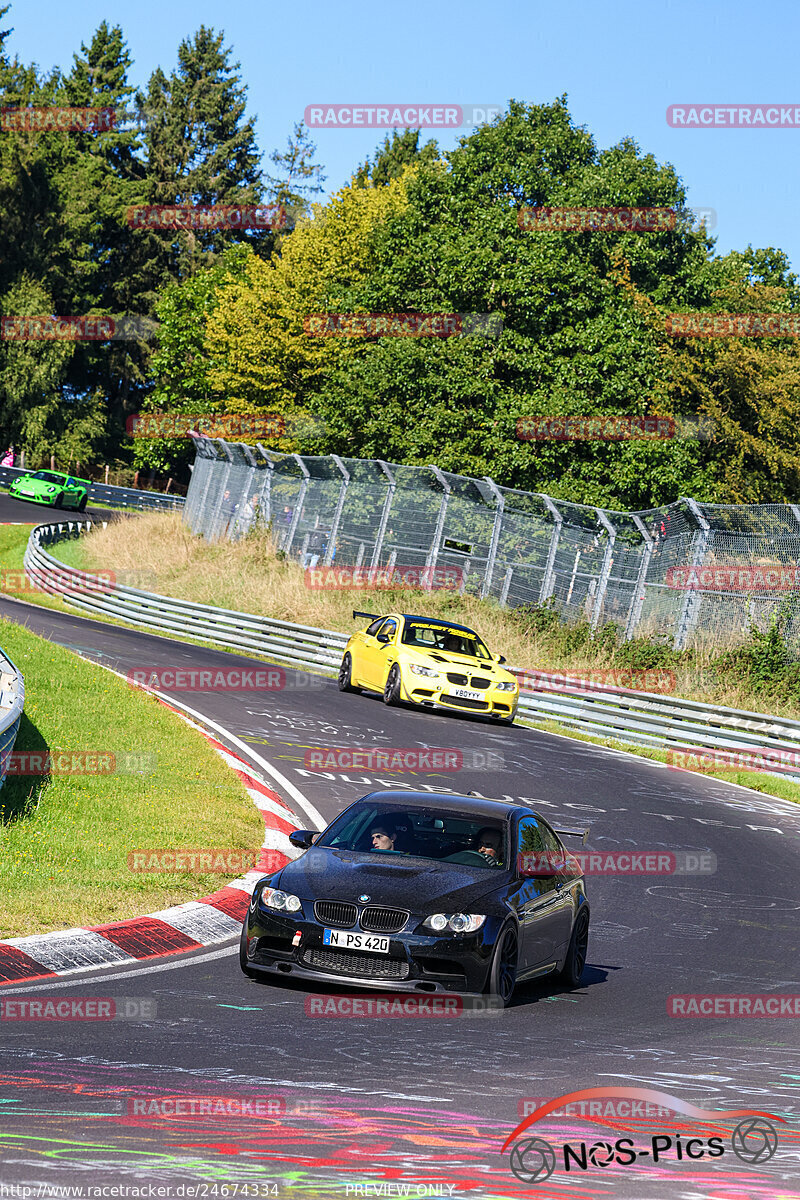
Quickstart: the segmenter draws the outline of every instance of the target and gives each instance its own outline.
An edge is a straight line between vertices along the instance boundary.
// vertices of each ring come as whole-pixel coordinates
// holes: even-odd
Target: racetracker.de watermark
[[[673,417],[622,415],[617,416],[587,415],[574,416],[560,415],[520,417],[516,423],[516,433],[519,440],[536,441],[583,441],[587,440],[616,441],[643,439],[648,440],[668,440],[676,437],[676,421]]]
[[[107,594],[117,586],[118,580],[114,571],[104,571],[89,575],[77,570],[53,568],[37,569],[36,577],[32,577],[23,570],[0,570],[0,591],[11,594],[62,591],[67,590],[74,593]]]
[[[446,338],[456,336],[480,336],[497,339],[502,331],[504,316],[496,313],[357,313],[332,312],[311,314],[303,318],[303,327],[306,335],[319,337],[340,336],[353,338],[385,337]]]
[[[764,103],[727,104],[707,103],[669,105],[666,111],[667,124],[674,128],[742,128],[753,129],[800,128],[800,105]]]
[[[800,1017],[800,994],[672,994],[667,999],[667,1014],[671,1017],[738,1018],[753,1018]]]
[[[308,128],[342,129],[363,128],[384,129],[407,128],[438,128],[447,129],[470,128],[489,123],[497,118],[503,110],[501,105],[483,104],[448,104],[390,103],[384,104],[324,103],[305,106],[304,121]]]
[[[789,337],[793,338],[800,337],[800,314],[790,313],[695,313],[672,313],[666,317],[665,328],[667,335],[674,337]]]
[[[90,132],[95,133],[113,129],[115,125],[115,109],[106,107],[44,106],[19,108],[5,107],[0,110],[0,131],[5,132]]]
[[[658,668],[644,669],[624,669],[616,668],[591,670],[580,675],[569,675],[563,672],[543,672],[535,669],[515,674],[521,690],[538,691],[555,691],[559,693],[580,694],[587,692],[609,690],[633,690],[654,693],[673,693],[677,685],[676,672]]]
[[[305,750],[304,765],[306,769],[324,772],[347,772],[353,770],[380,771],[417,771],[504,770],[504,755],[493,751],[447,748],[416,748],[328,747]]]
[[[675,229],[677,222],[677,215],[673,209],[660,207],[654,208],[610,207],[523,207],[518,210],[517,221],[520,229],[535,232],[633,232],[637,233],[660,232]]]
[[[674,1112],[671,1108],[653,1102],[621,1098],[604,1097],[603,1099],[586,1099],[576,1100],[559,1107],[550,1109],[548,1115],[556,1117],[565,1116],[585,1116],[597,1118],[634,1119],[672,1118]],[[524,1118],[550,1102],[556,1097],[523,1097],[518,1100],[518,1115]]]
[[[126,421],[126,433],[135,438],[188,438],[191,431],[210,438],[234,440],[244,437],[253,437],[263,440],[283,437],[286,432],[286,421],[280,414],[272,413],[248,414],[199,414],[156,412],[129,416]]]
[[[362,589],[374,589],[457,590],[464,582],[464,568],[446,565],[428,567],[416,565],[401,565],[389,567],[360,567],[338,566],[308,567],[304,573],[304,582],[306,587],[313,590]]]
[[[164,873],[173,872],[206,874],[210,873],[235,874],[250,871],[261,857],[261,851],[216,847],[192,849],[177,849],[173,847],[130,850],[127,856],[128,870],[139,873]],[[281,856],[280,866],[285,863],[285,856]]]
[[[75,997],[65,998],[51,997],[23,996],[0,998],[0,1021],[87,1021],[150,1020],[155,1019],[157,1012],[157,1002],[151,997]]]
[[[717,870],[717,860],[714,852],[681,850],[668,853],[662,850],[642,851],[570,851],[565,855],[557,851],[522,851],[517,857],[520,874],[549,877],[566,872],[592,876],[609,875],[639,876],[662,875],[714,875]]]
[[[714,564],[706,566],[681,565],[668,568],[666,576],[666,586],[680,590],[726,591],[745,591],[797,590],[800,585],[800,566],[778,563],[761,564]]]
[[[756,747],[741,750],[727,749],[711,749],[691,747],[667,749],[666,758],[668,768],[695,771],[710,771],[733,770],[756,771],[778,774],[800,775],[800,745],[796,748]]]
[[[234,1097],[218,1095],[192,1096],[173,1096],[152,1096],[144,1098],[128,1098],[126,1102],[126,1115],[130,1118],[158,1118],[172,1120],[189,1117],[230,1118],[255,1117],[283,1117],[288,1113],[285,1097],[273,1095],[250,1097]],[[209,1191],[209,1196],[213,1196],[213,1192]]]
[[[160,324],[150,318],[130,315],[117,318],[103,315],[86,315],[58,316],[47,314],[34,316],[5,316],[0,319],[0,340],[11,341],[113,341],[148,340],[154,338]]]
[[[23,751],[13,750],[8,758],[6,773],[8,776],[79,775],[150,774],[154,772],[157,764],[157,754],[153,752],[118,753],[96,750],[66,751]]]
[[[175,205],[142,205],[130,206],[126,212],[126,223],[133,229],[145,228],[155,231],[168,231],[189,230],[198,232],[229,229],[284,229],[287,223],[287,214],[282,205],[243,204],[239,205],[207,205],[201,206]]]
[[[272,691],[283,690],[288,682],[286,672],[280,667],[257,669],[232,668],[227,670],[189,669],[174,666],[162,667],[129,668],[126,678],[130,687],[146,687],[158,690],[191,691],[205,692],[212,691]]]
[[[345,995],[310,995],[305,998],[305,1015],[311,1017],[334,1018],[432,1018],[498,1016],[506,1010],[500,997],[460,995],[417,995],[391,994],[384,996]]]

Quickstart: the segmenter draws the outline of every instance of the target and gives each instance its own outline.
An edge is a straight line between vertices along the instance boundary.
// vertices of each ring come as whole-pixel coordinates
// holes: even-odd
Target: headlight
[[[433,678],[439,678],[439,673],[435,670],[424,666],[411,663],[409,666],[412,673],[423,676]]]
[[[285,893],[279,890],[266,887],[261,891],[260,901],[264,906],[278,911],[289,912],[296,912],[300,911],[302,907],[300,899],[296,895]]]
[[[448,928],[457,933],[478,931],[486,919],[484,915],[458,913],[452,914],[439,914],[430,915],[422,924],[437,932],[441,932]]]
[[[56,486],[52,485],[47,485],[46,490],[51,493],[56,491],[57,490]]]
[[[517,686],[516,682],[507,681],[509,682],[499,682],[495,684],[495,690],[505,692],[512,692],[516,690]]]

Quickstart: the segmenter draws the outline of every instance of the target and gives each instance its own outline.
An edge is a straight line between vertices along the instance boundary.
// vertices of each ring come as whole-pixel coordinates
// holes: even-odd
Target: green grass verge
[[[0,619],[0,645],[26,677],[25,711],[14,750],[100,751],[115,755],[118,764],[128,755],[157,754],[151,774],[126,773],[9,777],[0,792],[0,876],[2,891],[0,937],[18,936],[79,925],[96,925],[142,914],[211,893],[237,874],[143,873],[129,870],[128,853],[141,848],[229,848],[257,850],[263,838],[263,821],[238,779],[200,735],[150,696],[129,688],[123,680],[9,621]]]

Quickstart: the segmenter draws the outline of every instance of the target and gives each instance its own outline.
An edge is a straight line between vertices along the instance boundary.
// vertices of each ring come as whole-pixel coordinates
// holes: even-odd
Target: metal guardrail
[[[153,594],[125,586],[107,587],[97,578],[63,564],[41,548],[68,537],[76,537],[92,528],[93,521],[75,521],[37,527],[31,532],[24,563],[29,576],[48,592],[62,595],[66,603],[81,610],[109,615],[134,625],[181,634],[197,640],[259,653],[277,662],[294,667],[309,667],[335,677],[347,638],[346,634]],[[555,720],[561,725],[587,734],[657,748],[773,753],[791,764],[800,763],[800,722],[661,694],[610,688],[594,688],[584,693],[585,682],[565,678],[563,686],[526,687],[520,695],[519,716],[532,722]],[[769,772],[783,777],[796,778],[787,770]],[[507,668],[518,675],[531,674],[518,667]],[[91,579],[97,579],[97,590],[90,589]]]
[[[9,658],[0,649],[0,789],[4,783],[10,757],[16,738],[23,710],[25,692],[23,675]]]
[[[197,640],[258,653],[290,666],[314,666],[335,674],[347,636],[335,632],[158,595],[123,585],[110,587],[99,578],[67,566],[44,551],[41,547],[88,531],[95,523],[90,520],[64,522],[35,528],[30,535],[24,561],[27,573],[44,591],[62,595],[66,603],[87,612],[103,613],[142,627],[159,631],[180,633]]]
[[[91,483],[88,495],[88,502],[108,504],[123,508],[167,510],[182,509],[185,503],[183,496],[108,485],[101,483]],[[28,472],[20,468],[0,467],[0,485],[8,487],[12,481]]]

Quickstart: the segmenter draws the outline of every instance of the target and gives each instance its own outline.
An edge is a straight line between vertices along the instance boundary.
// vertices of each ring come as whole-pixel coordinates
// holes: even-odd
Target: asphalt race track
[[[2,1022],[0,1070],[0,1178],[3,1184],[203,1186],[175,1195],[314,1197],[383,1195],[627,1197],[631,1200],[786,1200],[800,1196],[798,1020],[668,1017],[669,995],[797,992],[800,810],[796,806],[599,748],[518,727],[501,729],[479,720],[386,708],[377,697],[339,694],[333,681],[288,671],[285,688],[270,692],[181,692],[174,695],[242,738],[283,773],[328,819],[354,798],[380,786],[426,787],[532,800],[555,825],[590,826],[590,848],[712,852],[718,864],[715,875],[598,877],[588,879],[592,916],[587,967],[580,987],[570,992],[547,980],[520,988],[509,1011],[492,1016],[381,1019],[307,1016],[304,1001],[322,989],[249,981],[240,973],[235,945],[36,984],[4,986],[0,995],[114,996],[156,1001],[156,1017],[139,1021]],[[632,1136],[638,1148],[651,1146],[651,1135],[726,1136],[721,1158],[653,1157],[642,1149],[634,1166],[594,1162],[566,1173],[562,1165],[546,1183],[520,1183],[499,1148],[522,1117],[522,1098],[551,1098],[579,1089],[614,1086],[655,1089],[705,1109],[758,1109],[784,1116],[775,1157],[760,1165],[742,1161],[730,1149],[731,1122],[710,1125],[657,1114],[645,1118],[549,1116],[533,1129],[558,1147]],[[250,660],[3,599],[0,614],[115,669],[263,665]],[[482,749],[503,757],[502,769],[419,775],[325,775],[304,770],[306,748],[345,745]],[[261,1102],[257,1115],[211,1115],[209,1099]],[[164,1098],[182,1098],[189,1115],[167,1116]]]
[[[116,510],[88,505],[84,512],[77,512],[70,509],[59,509],[11,497],[5,487],[0,493],[0,524],[38,524],[68,520],[102,520],[115,519],[124,514],[124,510]]]

